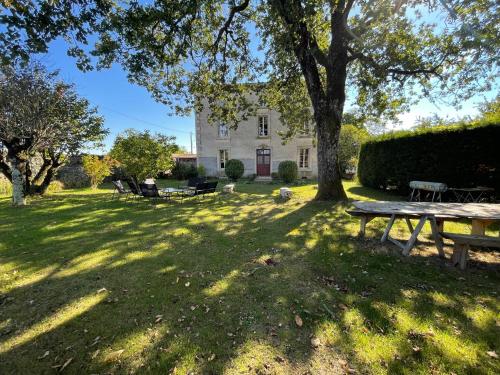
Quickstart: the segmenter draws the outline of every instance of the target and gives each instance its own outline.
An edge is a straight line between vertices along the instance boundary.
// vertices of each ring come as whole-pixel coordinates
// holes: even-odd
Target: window
[[[229,136],[229,129],[227,125],[225,124],[220,124],[218,128],[218,137],[221,138],[228,138]]]
[[[303,168],[304,169],[309,168],[309,158],[310,150],[307,148],[300,148],[299,151],[299,168]]]
[[[306,122],[303,126],[301,130],[300,131],[300,135],[305,136],[309,136],[311,131],[311,127],[309,122]]]
[[[225,169],[226,162],[227,162],[229,157],[228,154],[228,150],[226,149],[223,149],[219,150],[219,169]]]
[[[269,134],[269,123],[268,116],[266,115],[260,115],[262,116],[258,116],[258,136],[261,137],[267,137]]]

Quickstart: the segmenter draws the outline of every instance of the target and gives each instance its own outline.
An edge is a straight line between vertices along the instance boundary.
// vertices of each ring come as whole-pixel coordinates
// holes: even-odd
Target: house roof
[[[190,159],[197,158],[197,156],[196,154],[192,154],[186,153],[184,154],[172,154],[172,157],[176,159]]]

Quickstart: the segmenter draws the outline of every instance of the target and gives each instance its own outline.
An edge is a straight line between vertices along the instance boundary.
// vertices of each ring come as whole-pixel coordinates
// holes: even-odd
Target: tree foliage
[[[342,127],[339,140],[339,160],[341,171],[345,172],[349,170],[355,170],[357,166],[360,149],[362,144],[369,139],[369,133],[363,128],[359,128],[354,125],[347,124]]]
[[[210,121],[221,121],[235,126],[262,104],[279,111],[285,124],[290,126],[286,136],[292,136],[308,122],[313,122],[318,140],[319,199],[345,198],[338,167],[338,143],[345,105],[371,119],[392,118],[423,97],[439,102],[448,97],[454,105],[480,90],[491,90],[498,67],[499,55],[498,3],[494,0],[407,0],[285,0],[249,1],[179,0],[143,2],[139,1],[121,2],[80,0],[75,8],[70,0],[11,1],[0,19],[7,31],[0,36],[0,49],[5,59],[47,51],[49,42],[61,35],[69,42],[68,54],[76,57],[81,69],[110,67],[113,62],[120,62],[128,72],[130,80],[147,88],[156,100],[171,106],[181,114],[208,104],[211,110]],[[91,33],[95,44],[87,47]],[[266,84],[247,84],[266,80]]]
[[[84,171],[89,176],[92,188],[95,189],[103,182],[106,177],[111,175],[113,167],[117,165],[116,161],[107,155],[100,157],[96,155],[84,155],[82,159]]]
[[[176,137],[171,137],[159,134],[152,135],[147,131],[142,132],[130,129],[116,137],[114,144],[109,154],[113,159],[117,160],[129,175],[139,180],[143,180],[150,177],[155,177],[160,173],[171,169],[174,165],[172,157],[172,154],[179,151],[179,147],[174,143]]]
[[[0,66],[0,143],[8,151],[0,154],[0,171],[13,183],[15,203],[24,204],[26,194],[44,193],[67,156],[78,153],[88,145],[98,146],[107,132],[103,127],[103,118],[98,115],[96,109],[91,107],[87,100],[78,96],[73,86],[57,79],[57,73],[49,72],[39,64],[32,64],[25,66]],[[43,161],[39,169],[35,170],[32,161],[35,156],[40,156]]]

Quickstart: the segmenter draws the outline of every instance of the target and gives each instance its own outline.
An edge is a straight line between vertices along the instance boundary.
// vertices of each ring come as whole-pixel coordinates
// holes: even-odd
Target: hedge
[[[420,180],[446,183],[450,187],[465,187],[486,186],[495,188],[497,197],[500,193],[500,124],[483,124],[446,126],[416,131],[406,131],[390,133],[373,138],[361,147],[358,169],[358,177],[364,186],[383,189],[394,188],[402,193],[407,193],[409,189],[408,183],[413,180]]]

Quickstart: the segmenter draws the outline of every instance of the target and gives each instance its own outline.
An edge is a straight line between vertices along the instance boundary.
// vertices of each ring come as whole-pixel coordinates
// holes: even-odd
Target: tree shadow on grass
[[[43,232],[45,255],[23,245],[24,255],[7,248],[17,241],[0,238],[2,253],[21,273],[50,266],[55,268],[29,285],[16,287],[15,281],[2,298],[0,363],[7,373],[21,373],[29,369],[47,370],[73,358],[65,373],[102,372],[120,373],[139,372],[164,373],[175,368],[177,372],[214,373],[228,372],[265,373],[343,372],[350,366],[365,371],[409,372],[420,371],[436,366],[437,371],[473,370],[480,361],[486,373],[497,366],[482,354],[482,350],[499,348],[494,323],[488,316],[498,311],[498,299],[488,295],[498,281],[495,273],[467,274],[465,283],[453,269],[447,272],[416,257],[404,258],[367,251],[367,243],[350,237],[357,222],[344,213],[344,207],[326,203],[291,201],[279,205],[243,194],[223,202],[187,202],[182,205],[137,206],[95,199],[91,206],[97,213],[75,200],[75,209],[60,211],[65,215],[48,228],[30,221],[33,232]],[[447,343],[458,340],[477,358],[455,356],[447,351]],[[42,204],[32,212],[32,218],[50,214],[62,201]],[[478,300],[488,312],[486,318],[469,319]],[[313,348],[310,344],[311,334],[320,338],[319,348]],[[24,264],[33,252],[37,253],[29,267]],[[298,314],[304,322],[301,328],[293,321]],[[426,326],[432,327],[435,336],[427,335]],[[47,349],[51,353],[45,358],[37,360]],[[451,319],[461,334],[456,336]]]

